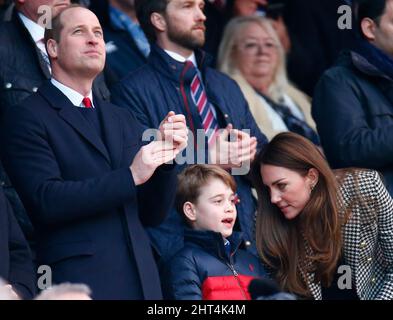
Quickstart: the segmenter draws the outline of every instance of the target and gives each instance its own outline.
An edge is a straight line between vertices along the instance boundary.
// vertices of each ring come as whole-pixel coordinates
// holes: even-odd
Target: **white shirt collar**
[[[196,56],[195,58],[195,53],[193,52],[190,57],[187,58],[187,59],[175,52],[167,50],[165,50],[166,53],[175,60],[182,63],[186,62],[188,60],[190,61],[195,65],[193,66],[197,67]]]
[[[44,28],[35,22],[28,18],[24,15],[22,13],[18,12],[18,14],[27,30],[28,30],[33,39],[36,43],[42,39],[44,38],[45,30]]]
[[[69,87],[61,83],[53,78],[50,79],[51,83],[61,91],[71,102],[74,106],[81,107],[85,107],[82,102],[84,96],[80,94],[80,93]],[[94,109],[94,107],[92,94],[91,90],[87,97],[89,97],[92,103]]]

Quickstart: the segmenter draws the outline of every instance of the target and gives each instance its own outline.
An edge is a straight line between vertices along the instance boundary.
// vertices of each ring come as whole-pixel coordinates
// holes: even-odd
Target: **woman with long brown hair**
[[[256,242],[260,256],[282,289],[306,298],[323,299],[393,299],[393,201],[384,186],[377,172],[363,169],[349,169],[331,170],[319,149],[308,140],[297,134],[286,132],[277,135],[257,157],[254,169],[254,184],[258,194],[258,212],[256,226]]]

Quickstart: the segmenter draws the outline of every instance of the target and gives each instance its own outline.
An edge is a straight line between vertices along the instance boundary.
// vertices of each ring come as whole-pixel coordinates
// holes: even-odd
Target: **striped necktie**
[[[204,129],[207,139],[209,145],[214,141],[218,133],[219,128],[214,108],[212,104],[207,100],[207,96],[205,90],[198,74],[197,70],[191,61],[186,62],[188,68],[190,69],[193,75],[191,86],[191,95],[200,115],[202,121],[202,125]]]
[[[47,53],[46,50],[44,38],[43,38],[36,42],[36,44],[43,59],[51,74],[51,67],[49,58]]]

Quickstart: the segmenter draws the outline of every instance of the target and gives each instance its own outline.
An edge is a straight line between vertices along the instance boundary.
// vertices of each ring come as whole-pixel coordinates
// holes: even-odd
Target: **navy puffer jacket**
[[[209,231],[199,231],[188,229],[185,230],[185,245],[166,265],[162,278],[164,295],[165,299],[186,300],[249,300],[250,296],[248,290],[248,285],[252,279],[267,276],[259,261],[255,256],[246,251],[239,248],[242,241],[242,233],[238,232],[234,232],[232,236],[228,238],[231,244],[231,254],[226,253],[223,239],[220,233]]]

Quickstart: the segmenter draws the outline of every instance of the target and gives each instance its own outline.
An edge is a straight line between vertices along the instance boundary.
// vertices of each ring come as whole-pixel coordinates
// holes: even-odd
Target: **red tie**
[[[89,97],[84,97],[82,101],[85,107],[88,108],[92,108],[92,103]]]

